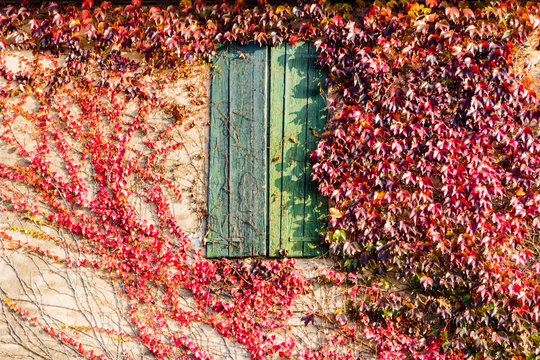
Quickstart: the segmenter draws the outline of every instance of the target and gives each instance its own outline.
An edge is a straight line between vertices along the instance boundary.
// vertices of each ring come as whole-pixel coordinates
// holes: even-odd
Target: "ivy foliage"
[[[255,8],[242,1],[207,4],[202,0],[182,1],[178,7],[142,7],[140,0],[121,7],[85,0],[80,8],[49,3],[39,8],[6,6],[0,18],[1,47],[67,52],[74,63],[114,50],[137,50],[154,68],[175,66],[182,61],[211,58],[218,43],[229,42],[269,44],[313,39],[320,52],[319,63],[329,74],[327,82],[334,92],[327,105],[332,116],[317,148],[312,154],[314,180],[333,203],[327,239],[335,253],[347,260],[348,275],[326,271],[322,278],[338,285],[349,284],[347,309],[336,317],[342,328],[335,341],[345,345],[363,336],[373,342],[381,359],[538,358],[539,354],[540,286],[536,231],[540,225],[538,99],[532,88],[532,79],[515,66],[516,49],[537,32],[540,25],[539,8],[535,2],[494,0],[481,2],[425,0],[421,1],[398,0],[336,4],[325,2],[270,5],[261,0]],[[203,261],[193,266],[172,255],[168,255],[179,271],[189,269],[179,282],[196,294],[205,307],[236,318],[221,326],[217,317],[205,318],[223,333],[249,345],[254,358],[276,355],[299,358],[355,358],[358,354],[338,354],[326,348],[295,352],[291,342],[269,345],[263,334],[266,328],[257,327],[256,335],[248,335],[254,325],[248,309],[216,302],[202,290],[214,281],[238,283],[223,274],[232,274],[231,266]],[[289,304],[305,287],[286,262],[273,270],[280,281],[264,284],[267,296],[261,304],[263,310],[275,306],[273,296],[285,296]],[[173,356],[172,346],[182,346],[203,359],[202,355],[180,339],[170,337],[167,343],[147,335],[147,343],[157,357]],[[33,186],[46,189],[47,174],[37,154],[32,158]],[[173,235],[183,237],[158,195],[148,200],[156,203]],[[397,275],[410,289],[404,294],[392,290],[384,278],[388,274]],[[93,208],[94,215],[113,216],[111,210],[125,205],[109,200],[110,209]],[[66,227],[69,216],[58,212],[48,220]],[[373,268],[376,276],[367,282],[356,271]],[[138,233],[161,239],[154,230],[135,225]],[[109,244],[110,249],[129,259],[130,249]],[[172,287],[164,273],[152,281]],[[115,71],[125,71],[129,64],[116,60]],[[3,169],[2,177],[17,177],[15,169]],[[100,161],[95,160],[96,175],[105,176]],[[131,275],[139,266],[134,263],[122,271]],[[80,234],[83,228],[70,221],[71,230]],[[118,167],[115,158],[107,158],[106,166]],[[143,294],[134,280],[131,294]],[[70,193],[77,205],[80,194],[71,189]],[[253,294],[243,291],[236,301]],[[192,315],[173,313],[185,320]],[[307,314],[305,323],[313,322],[313,316]],[[287,284],[285,293],[279,292],[283,282]]]
[[[329,82],[336,86],[338,96],[331,105],[336,114],[327,133],[311,157],[315,161],[314,178],[320,182],[319,189],[336,203],[330,222],[329,238],[335,251],[344,256],[352,267],[360,268],[371,264],[379,274],[391,270],[414,284],[425,300],[409,309],[398,302],[389,316],[396,321],[401,317],[414,322],[416,310],[422,309],[422,322],[431,324],[424,331],[441,343],[441,348],[450,353],[502,357],[519,356],[538,357],[539,291],[539,263],[536,234],[539,226],[539,166],[538,99],[531,87],[531,80],[513,66],[517,47],[538,27],[538,7],[498,2],[471,8],[464,2],[453,4],[427,1],[426,6],[410,3],[403,8],[395,2],[371,7],[361,21],[350,21],[340,27],[339,20],[322,27],[323,39],[318,41],[322,64],[331,69]]]

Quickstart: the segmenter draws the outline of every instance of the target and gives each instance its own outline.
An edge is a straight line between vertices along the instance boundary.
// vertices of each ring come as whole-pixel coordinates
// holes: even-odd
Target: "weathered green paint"
[[[209,183],[209,242],[207,248],[207,257],[238,257],[266,255],[266,221],[266,190],[266,132],[267,124],[266,119],[267,49],[253,45],[241,48],[233,45],[221,50],[214,64],[211,94],[212,98],[211,109]]]
[[[210,142],[209,171],[208,204],[209,213],[208,222],[209,233],[206,254],[209,258],[228,256],[229,252],[228,240],[229,236],[229,192],[228,161],[227,157],[229,145],[229,132],[228,128],[229,108],[229,59],[225,51],[214,58],[211,86],[211,97]]]
[[[286,46],[279,46],[271,49],[270,56],[270,80],[269,135],[269,218],[271,225],[269,228],[269,255],[273,256],[277,256],[282,248],[281,240],[282,202],[282,194],[283,180],[282,176],[283,168],[283,150],[282,146],[284,137],[283,132],[283,124],[281,119],[283,119],[285,99],[285,86]],[[281,83],[282,87],[276,86]]]
[[[304,233],[306,237],[315,236],[315,240],[304,241],[304,256],[313,256],[320,255],[321,251],[320,247],[313,247],[311,245],[320,243],[319,234],[325,227],[325,218],[328,211],[326,202],[317,189],[316,184],[311,180],[312,165],[309,159],[311,152],[316,149],[327,120],[326,96],[327,92],[325,84],[326,76],[314,62],[318,55],[315,46],[310,43],[308,53],[308,57],[313,60],[308,61],[308,97],[306,131],[306,152],[305,171],[306,177],[304,194],[305,200],[305,223]]]
[[[211,96],[210,157],[209,182],[209,241],[207,247],[207,257],[239,257],[259,255],[279,256],[284,249],[289,256],[315,256],[320,254],[318,232],[323,226],[324,204],[310,178],[309,152],[315,148],[318,141],[317,133],[321,133],[326,119],[323,83],[323,77],[316,65],[313,45],[306,43],[300,43],[296,46],[284,45],[269,49],[253,45],[242,47],[232,45],[220,50],[214,62]]]
[[[270,199],[269,204],[270,222],[269,255],[276,256],[280,254],[280,250],[285,250],[289,256],[297,257],[304,256],[315,256],[320,254],[318,233],[323,226],[324,210],[324,202],[311,180],[311,166],[309,162],[309,154],[317,146],[318,136],[322,131],[326,120],[323,76],[315,64],[316,55],[312,43],[300,43],[295,46],[284,45],[272,50],[271,54],[270,69],[271,76],[270,83],[271,106],[269,119],[270,123],[270,152],[275,155],[269,170]],[[276,222],[279,216],[279,230]]]

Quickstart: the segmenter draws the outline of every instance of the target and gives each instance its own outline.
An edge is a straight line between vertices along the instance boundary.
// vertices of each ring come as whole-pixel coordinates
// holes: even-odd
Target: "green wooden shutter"
[[[266,141],[267,121],[266,101],[267,97],[267,49],[253,45],[244,47],[232,45],[220,51],[214,62],[211,93],[210,154],[209,165],[209,239],[207,250],[207,257],[238,257],[266,255],[267,231],[266,173],[267,163],[267,145]]]
[[[326,120],[324,92],[324,77],[315,65],[316,55],[312,44],[300,43],[296,46],[284,45],[269,49],[252,45],[245,47],[231,45],[221,49],[213,64],[211,99],[210,152],[209,175],[209,228],[207,250],[207,257],[241,257],[259,255],[280,256],[284,249],[289,256],[314,256],[320,254],[318,233],[324,224],[325,204],[311,180],[311,167],[309,163],[309,153],[316,147],[318,140],[317,134],[322,132]]]
[[[325,212],[324,203],[311,179],[311,166],[309,162],[309,153],[317,147],[318,135],[323,131],[326,119],[325,109],[327,100],[323,97],[324,77],[314,62],[317,56],[314,47],[311,43],[300,43],[294,46],[285,45],[272,49],[270,64],[270,130],[269,207],[270,219],[276,219],[275,226],[270,226],[269,255],[278,256],[283,248],[289,256],[297,257],[304,256],[314,256],[320,254],[318,234],[322,227]]]

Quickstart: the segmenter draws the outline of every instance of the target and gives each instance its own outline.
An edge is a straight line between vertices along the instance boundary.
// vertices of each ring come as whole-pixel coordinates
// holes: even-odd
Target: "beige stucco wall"
[[[85,268],[68,268],[51,262],[2,240],[0,251],[0,298],[12,300],[33,316],[38,316],[46,322],[64,327],[66,333],[78,339],[88,348],[111,359],[121,359],[125,350],[135,359],[151,359],[151,355],[142,345],[132,341],[119,341],[113,336],[97,332],[90,327],[105,328],[136,335],[126,315],[127,302],[120,294],[121,284],[109,276],[90,271]],[[189,235],[195,248],[202,247],[206,229],[206,200],[207,194],[209,111],[208,104],[210,69],[208,65],[194,64],[184,71],[184,75],[163,90],[162,96],[176,102],[187,114],[184,124],[174,135],[176,140],[183,142],[184,146],[170,157],[164,169],[182,190],[183,202],[173,204],[172,211],[184,231]],[[343,290],[329,285],[314,283],[308,294],[300,296],[293,310],[293,316],[284,328],[275,333],[280,338],[292,336],[301,348],[316,348],[325,343],[325,337],[330,332],[336,309],[343,306]],[[76,359],[80,357],[76,352],[60,344],[37,327],[33,327],[11,312],[3,301],[0,318],[0,359]],[[199,347],[206,350],[217,359],[250,359],[246,347],[223,337],[206,324],[194,322],[184,333]],[[0,227],[16,239],[38,246],[64,257],[73,255],[67,249],[18,231],[6,230],[10,227],[30,227],[34,226],[8,213],[0,213]],[[322,268],[335,266],[331,259],[298,259],[298,266],[309,280],[316,278]],[[17,70],[23,66],[20,61],[21,56],[32,59],[33,55],[28,52],[1,53],[10,69]],[[17,156],[12,146],[3,143],[0,147],[0,162],[12,164],[25,161]],[[28,135],[28,129],[22,121],[13,130],[19,140],[27,146],[34,146]],[[132,204],[140,217],[151,219],[151,214],[142,201],[131,197]],[[158,128],[170,118],[170,114],[158,111],[152,115],[154,124]],[[315,323],[305,327],[301,319],[307,312],[316,314]],[[195,306],[187,290],[183,295],[183,305],[187,310]],[[58,237],[69,236],[56,229],[41,227],[42,231]],[[28,111],[35,111],[36,104],[29,101],[26,106]],[[60,58],[58,66],[63,66]]]

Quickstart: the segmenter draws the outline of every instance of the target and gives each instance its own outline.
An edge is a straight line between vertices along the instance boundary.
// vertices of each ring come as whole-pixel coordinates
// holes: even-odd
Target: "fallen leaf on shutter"
[[[278,156],[274,157],[272,159],[273,163],[274,162],[278,161],[280,157]]]
[[[295,137],[293,136],[294,137],[290,137],[290,141],[294,143],[297,143],[297,141]]]

